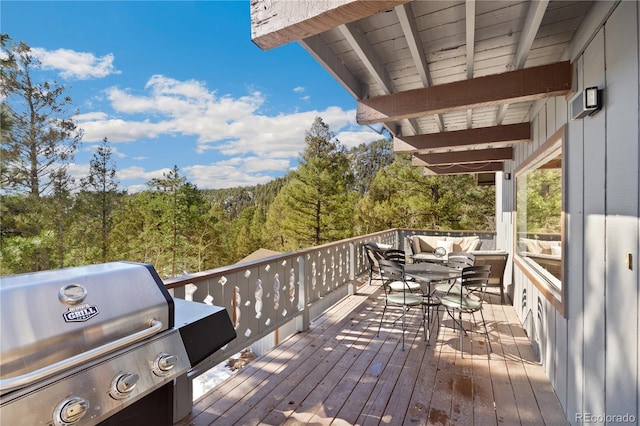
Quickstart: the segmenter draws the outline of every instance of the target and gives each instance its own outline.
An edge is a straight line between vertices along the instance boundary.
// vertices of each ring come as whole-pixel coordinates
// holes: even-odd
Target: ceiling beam
[[[466,44],[466,57],[467,79],[472,79],[474,71],[475,47],[475,25],[476,5],[475,0],[467,0],[465,4],[465,22]]]
[[[364,96],[363,91],[363,84],[347,69],[342,61],[331,50],[322,39],[320,35],[315,35],[299,41],[299,44],[321,65],[356,99],[360,99]]]
[[[266,50],[286,44],[292,41],[301,40],[334,28],[381,12],[390,10],[412,0],[380,0],[376,1],[342,0],[323,1],[311,0],[287,1],[259,1],[251,0],[250,5],[251,29],[251,37],[253,42],[262,49]]]
[[[364,35],[355,24],[344,24],[337,28],[352,48],[367,70],[382,89],[385,94],[390,94],[394,92],[393,88],[393,84],[386,70],[371,46],[366,39]]]
[[[505,147],[503,148],[498,148],[474,150],[445,152],[441,153],[421,154],[414,154],[412,160],[412,166],[418,166],[443,165],[452,164],[459,164],[478,163],[511,160],[513,159],[513,147]]]
[[[466,63],[467,79],[472,79],[474,74],[475,48],[475,23],[476,5],[475,0],[467,0],[465,4],[465,21],[466,43]],[[467,109],[467,128],[472,128],[472,109]]]
[[[428,87],[432,85],[430,75],[427,66],[427,58],[421,43],[421,39],[410,4],[406,4],[395,7],[395,10],[409,49],[414,64],[420,77],[423,87]],[[439,131],[444,131],[444,122],[441,114],[435,114],[434,118],[438,127]],[[417,125],[413,126],[417,129]],[[420,133],[416,131],[415,134]]]
[[[543,18],[549,3],[549,0],[539,0],[532,2],[530,2],[528,11],[520,37],[517,49],[513,63],[515,69],[522,69],[525,65],[527,57],[528,58],[532,45],[539,30]]]
[[[396,91],[395,87],[387,71],[365,36],[360,30],[356,24],[346,24],[338,27],[338,29],[348,43],[352,48],[365,67],[382,89],[385,94],[390,94]],[[412,129],[414,134],[419,133],[419,127],[416,119],[407,119],[407,123]],[[362,97],[357,98],[362,100]]]
[[[550,0],[539,0],[530,3],[528,11],[520,37],[516,53],[513,62],[513,69],[519,70],[523,68],[529,55],[533,42],[538,32],[543,18]],[[496,118],[496,125],[501,125],[509,105],[504,104],[499,107]]]
[[[404,4],[395,8],[396,13],[414,63],[414,64],[419,75],[423,86],[427,87],[431,86],[431,82],[429,72],[427,68],[427,57],[421,45],[421,41],[410,4]]]
[[[461,147],[469,147],[481,144],[493,144],[503,142],[522,142],[531,140],[531,126],[529,122],[523,123],[499,126],[470,129],[437,133],[424,134],[411,136],[399,137],[394,137],[394,152],[414,152],[437,149]]]
[[[415,89],[393,94],[358,100],[356,119],[359,124],[370,124],[418,117],[423,115],[472,108],[498,105],[508,103],[532,101],[567,94],[571,91],[572,65],[568,61],[475,78],[426,88]]]
[[[503,162],[491,162],[489,163],[479,164],[479,163],[464,165],[436,166],[423,167],[423,175],[442,175],[465,174],[472,174],[503,171]]]

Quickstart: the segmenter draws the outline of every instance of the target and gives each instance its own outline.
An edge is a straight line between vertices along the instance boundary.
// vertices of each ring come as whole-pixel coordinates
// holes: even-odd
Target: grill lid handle
[[[152,336],[161,330],[163,326],[160,320],[154,319],[149,323],[150,327],[139,332],[127,336],[104,345],[84,352],[31,372],[18,376],[5,379],[0,379],[0,392],[9,391],[26,386],[54,375],[58,373],[94,359],[116,350]]]

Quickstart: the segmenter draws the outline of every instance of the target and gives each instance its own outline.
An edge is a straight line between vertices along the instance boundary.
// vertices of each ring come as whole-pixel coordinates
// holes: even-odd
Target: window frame
[[[515,182],[514,180],[515,216],[513,223],[514,229],[513,233],[514,237],[513,242],[514,263],[536,287],[564,318],[565,314],[566,290],[566,272],[567,244],[565,232],[566,224],[567,181],[566,162],[566,125],[564,125],[559,129],[514,170]],[[557,152],[559,149],[561,153],[561,181],[562,193],[560,227],[560,245],[562,254],[560,268],[560,288],[543,275],[551,274],[542,272],[543,267],[537,268],[531,264],[532,262],[519,255],[517,250],[518,236],[517,186],[519,177],[534,169]]]

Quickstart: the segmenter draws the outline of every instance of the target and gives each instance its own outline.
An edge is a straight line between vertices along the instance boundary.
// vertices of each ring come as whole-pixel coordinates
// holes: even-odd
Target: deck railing
[[[454,231],[435,231],[408,229],[392,229],[384,231],[249,262],[222,267],[207,271],[185,275],[165,280],[165,284],[174,297],[225,307],[236,330],[237,338],[207,361],[213,365],[246,348],[293,320],[297,321],[297,331],[307,330],[310,320],[347,293],[350,287],[359,284],[356,280],[368,272],[369,265],[362,246],[370,242],[389,244],[398,247],[404,247],[405,236],[419,234],[457,236],[464,235],[480,235],[484,247],[493,248],[494,233],[488,232]]]
[[[253,261],[222,267],[207,271],[185,275],[165,280],[165,284],[174,297],[225,307],[237,333],[237,338],[194,368],[189,375],[189,380],[275,332],[284,328],[294,332],[308,329],[310,321],[362,283],[369,270],[369,265],[363,248],[366,243],[375,242],[404,248],[406,236],[417,234],[457,236],[468,235],[480,235],[484,245],[493,248],[495,235],[490,232],[448,231],[430,231],[411,229],[392,229]]]
[[[253,261],[218,268],[165,280],[165,284],[174,297],[225,307],[237,332],[237,338],[207,360],[206,364],[213,366],[253,344],[283,326],[295,320],[297,331],[306,330],[319,305],[325,305],[330,298],[329,307],[335,298],[344,296],[357,278],[369,271],[363,248],[366,243],[375,242],[398,245],[398,231],[394,229]]]
[[[278,341],[298,331],[306,331],[313,319],[368,279],[369,264],[364,249],[365,244],[373,242],[387,244],[407,250],[407,237],[418,234],[444,236],[458,236],[479,235],[484,249],[495,249],[495,234],[491,232],[453,231],[433,231],[413,229],[392,229],[293,252],[168,279],[163,281],[173,297],[225,307],[238,335],[234,340],[194,367],[185,375],[176,380],[175,421],[187,415],[192,408],[193,379],[246,348],[253,346],[271,347],[277,345]],[[215,334],[217,330],[210,330],[211,335]]]
[[[174,422],[191,412],[193,397],[193,379],[241,351],[269,337],[275,336],[270,346],[277,345],[278,339],[309,328],[310,321],[354,289],[359,284],[355,281],[370,269],[363,248],[366,243],[374,242],[398,246],[402,240],[397,229],[385,231],[252,261],[181,276],[165,280],[165,285],[173,297],[225,307],[236,331],[235,339],[175,381]]]

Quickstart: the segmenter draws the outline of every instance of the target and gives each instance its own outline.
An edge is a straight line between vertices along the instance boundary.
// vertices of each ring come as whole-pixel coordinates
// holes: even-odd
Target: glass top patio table
[[[461,277],[462,271],[458,268],[449,267],[445,265],[430,263],[424,263],[406,264],[404,267],[405,275],[420,281],[430,283],[436,281],[443,281]]]
[[[406,264],[404,267],[405,276],[426,284],[427,290],[424,294],[424,300],[423,304],[427,306],[426,315],[426,330],[427,344],[430,344],[430,339],[431,319],[430,308],[440,306],[440,301],[434,297],[431,285],[435,283],[452,280],[462,276],[462,270],[458,268],[449,267],[445,265],[432,263],[416,263],[414,264]]]

